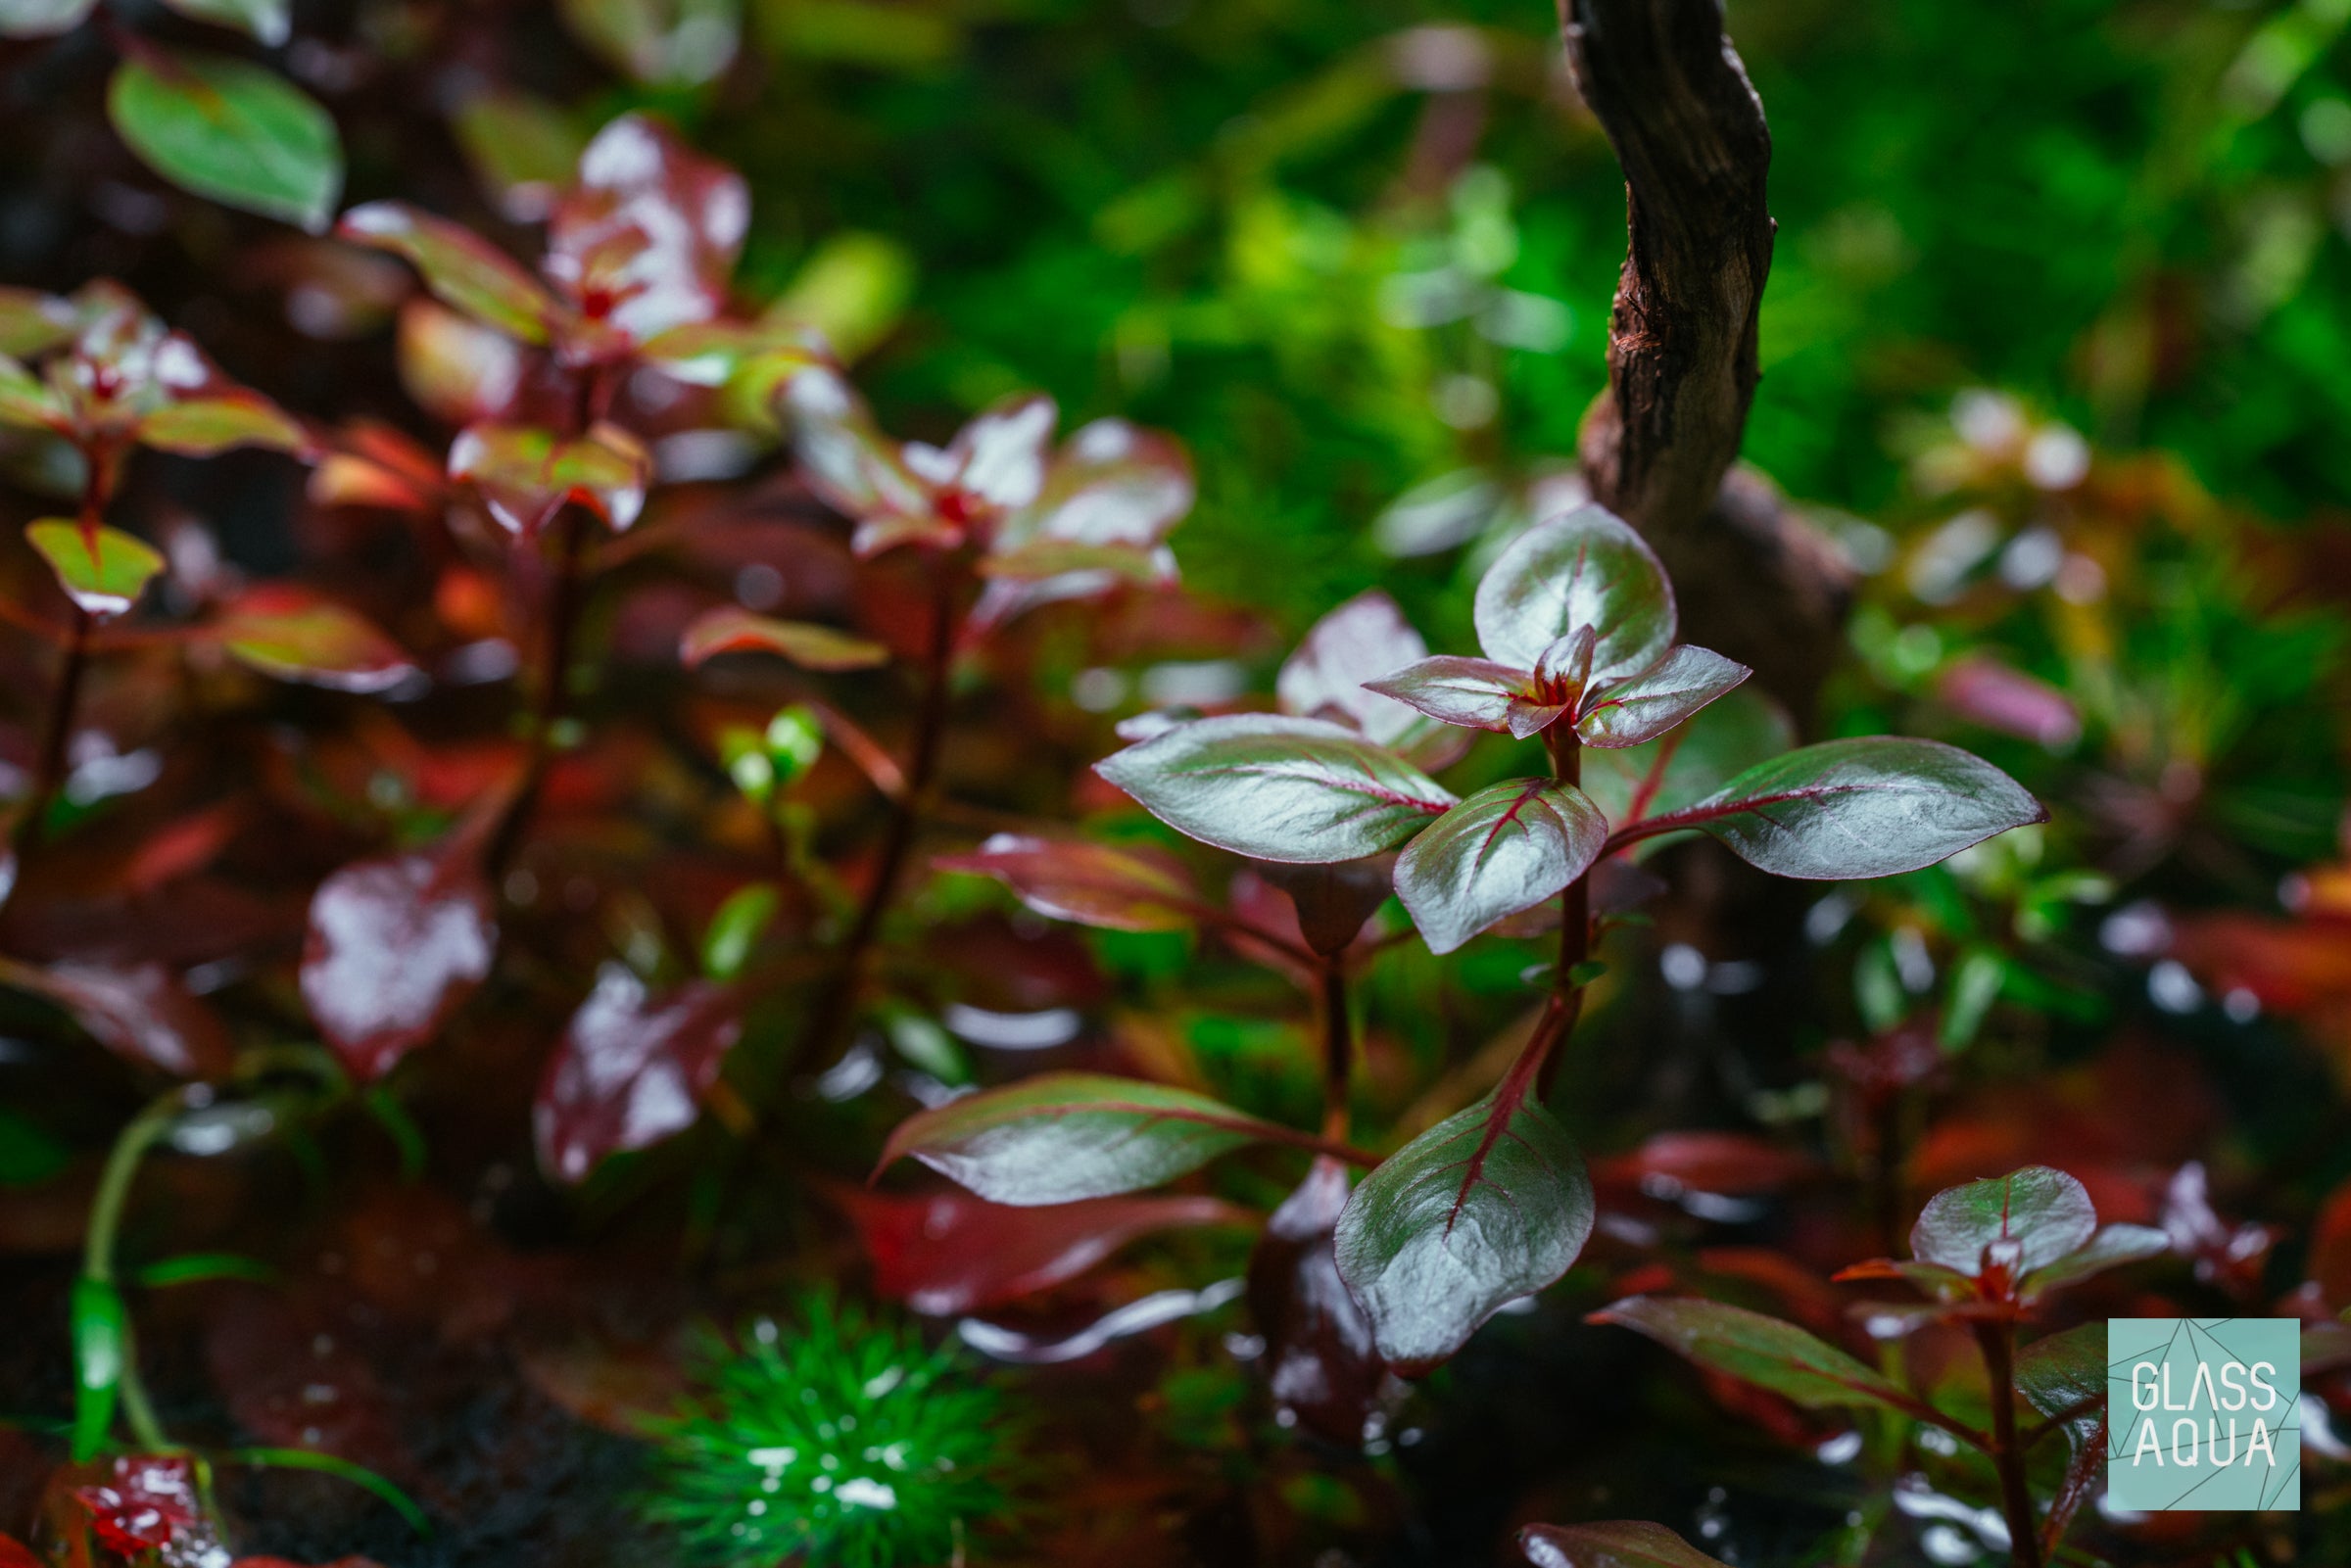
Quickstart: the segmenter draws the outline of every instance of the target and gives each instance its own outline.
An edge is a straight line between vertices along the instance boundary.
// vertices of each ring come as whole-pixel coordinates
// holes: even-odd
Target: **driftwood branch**
[[[1658,550],[1678,584],[1691,635],[1755,666],[1766,683],[1804,715],[1833,656],[1847,585],[1834,551],[1782,507],[1768,483],[1734,466],[1758,377],[1757,321],[1776,230],[1765,197],[1772,144],[1761,105],[1724,29],[1720,0],[1558,0],[1573,81],[1607,136],[1626,173],[1629,243],[1611,316],[1607,389],[1587,416],[1579,443],[1579,458],[1593,497],[1637,526]]]

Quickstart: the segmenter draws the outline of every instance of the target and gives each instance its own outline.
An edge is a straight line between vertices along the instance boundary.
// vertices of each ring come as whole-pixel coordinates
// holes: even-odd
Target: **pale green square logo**
[[[2136,1511],[2299,1509],[2300,1441],[2298,1419],[2300,1324],[2285,1318],[2121,1318],[2108,1321],[2108,1491],[2111,1503]]]

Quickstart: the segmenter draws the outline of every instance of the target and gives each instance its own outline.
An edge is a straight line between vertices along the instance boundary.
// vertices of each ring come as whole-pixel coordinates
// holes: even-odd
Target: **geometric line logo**
[[[2116,1318],[2109,1321],[2107,1483],[2111,1502],[2138,1512],[2182,1510],[2298,1510],[2300,1503],[2299,1356],[2301,1324],[2290,1318]]]

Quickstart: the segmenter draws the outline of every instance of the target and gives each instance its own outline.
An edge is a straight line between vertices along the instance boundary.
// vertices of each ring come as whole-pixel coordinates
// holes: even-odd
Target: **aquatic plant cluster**
[[[1382,21],[1374,9],[1147,0],[1026,15],[910,3],[0,0],[0,115],[39,117],[38,155],[1,174],[0,296],[0,1568],[439,1568],[1446,1565],[1518,1555],[1542,1568],[2268,1567],[2351,1561],[2351,614],[2338,527],[2276,528],[2238,512],[2171,453],[2120,450],[2178,414],[2215,333],[2284,333],[2192,440],[2209,473],[2340,468],[2287,368],[2351,357],[2290,280],[2333,265],[2351,163],[2351,97],[2325,83],[2344,6],[2226,7],[2195,24],[2165,118],[2226,79],[2156,183],[2198,191],[2197,243],[2244,253],[2201,280],[2145,235],[2148,275],[2061,335],[2091,390],[2066,410],[1958,383],[1938,345],[1847,353],[1919,261],[1890,198],[1775,247],[1771,137],[1716,0],[1565,0],[1560,18]],[[2297,1428],[2241,1509],[2142,1508],[2107,1477],[2134,1415],[2236,1397],[2226,1372],[2111,1393],[2120,1327],[2166,1312],[2291,1329],[2303,1378],[2240,1391]],[[1781,496],[1740,453],[1855,480],[1849,516]],[[1862,26],[1943,40],[1946,10],[1896,4]],[[2095,157],[2030,146],[2053,185],[2096,184]],[[1805,7],[1754,0],[1766,39],[1816,26]],[[905,217],[935,255],[856,225]]]

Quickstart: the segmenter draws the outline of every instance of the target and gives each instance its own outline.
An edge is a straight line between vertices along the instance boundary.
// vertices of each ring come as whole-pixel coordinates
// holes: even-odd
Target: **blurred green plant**
[[[965,1366],[952,1347],[929,1348],[915,1327],[822,1294],[803,1297],[789,1322],[757,1317],[733,1339],[705,1330],[692,1352],[690,1395],[675,1414],[651,1424],[652,1479],[638,1507],[647,1520],[674,1535],[687,1561],[716,1565],[768,1564],[790,1556],[831,1568],[883,1568],[943,1561],[959,1553],[968,1529],[1006,1510],[1004,1479],[1016,1462],[1016,1441],[1001,1395]]]

